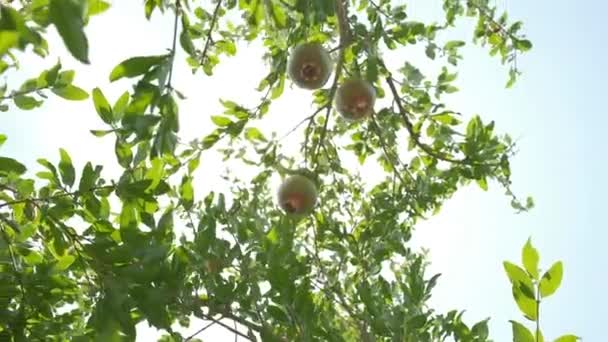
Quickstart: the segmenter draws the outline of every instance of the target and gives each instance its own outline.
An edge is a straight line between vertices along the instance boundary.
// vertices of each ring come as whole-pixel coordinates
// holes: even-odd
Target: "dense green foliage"
[[[509,136],[496,134],[494,124],[475,115],[464,123],[464,115],[440,102],[442,96],[459,90],[453,85],[465,40],[440,41],[438,35],[455,27],[459,20],[476,20],[472,40],[508,66],[507,88],[517,80],[516,57],[533,46],[521,33],[522,24],[495,10],[488,0],[443,0],[444,22],[428,23],[410,20],[406,5],[387,0],[213,0],[146,0],[141,11],[149,20],[154,11],[175,17],[174,37],[169,52],[128,58],[109,72],[109,80],[131,79],[134,86],[117,99],[108,99],[99,87],[88,91],[73,84],[74,73],[58,63],[17,87],[9,83],[0,87],[0,111],[29,110],[42,106],[50,92],[67,100],[89,100],[105,129],[91,132],[102,139],[113,139],[122,174],[118,179],[106,179],[103,165],[74,165],[66,148],[56,158],[40,159],[35,179],[26,177],[26,166],[14,159],[0,156],[0,341],[134,341],[136,324],[143,321],[167,333],[162,341],[196,340],[179,334],[174,323],[189,327],[191,317],[209,320],[246,339],[268,341],[489,341],[487,320],[468,325],[460,312],[437,313],[425,305],[440,275],[425,275],[426,257],[408,247],[416,222],[438,210],[460,187],[473,182],[485,190],[493,182],[504,187],[516,211],[532,208],[532,199],[520,202],[510,189],[510,163],[515,145]],[[207,113],[217,129],[200,139],[186,143],[180,139],[179,103],[184,99],[172,79],[176,48],[188,54],[185,62],[202,77],[213,77],[214,68],[222,59],[236,54],[239,42],[263,40],[268,73],[256,88],[265,95],[254,109],[223,98],[224,114]],[[45,33],[53,26],[63,39],[65,49],[79,62],[89,63],[89,41],[85,33],[88,20],[101,20],[110,6],[104,0],[0,0],[0,74],[19,66],[20,54],[36,54],[46,62],[49,51]],[[301,155],[286,155],[276,136],[256,126],[290,82],[287,70],[290,50],[303,42],[318,42],[333,54],[333,76],[323,88],[308,92],[315,108],[313,113],[293,111],[302,120]],[[528,242],[523,252],[523,268],[505,262],[516,303],[529,320],[537,322],[540,300],[552,294],[561,283],[562,263],[556,263],[540,277],[537,252]],[[318,186],[318,203],[309,215],[289,216],[277,205],[270,178],[298,173],[311,178]],[[372,117],[353,122],[342,119],[333,108],[337,88],[346,77],[362,78],[373,85],[378,99]],[[192,186],[202,155],[213,149],[257,172],[250,180],[236,173],[225,177],[231,187],[202,194]],[[427,77],[409,60],[399,70],[390,70],[385,62],[405,46],[423,49],[429,59],[444,63],[436,78]],[[341,161],[350,154],[363,165],[378,163],[386,173],[378,184],[365,183]],[[540,341],[539,330],[535,337],[521,323],[513,322],[514,341]],[[238,330],[217,320],[226,318],[238,323]],[[558,342],[575,341],[575,336],[563,336]],[[0,146],[8,137],[0,134]]]

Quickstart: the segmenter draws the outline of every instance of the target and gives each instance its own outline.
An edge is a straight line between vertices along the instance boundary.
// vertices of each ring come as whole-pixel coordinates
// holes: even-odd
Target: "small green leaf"
[[[488,324],[489,318],[487,319],[479,322],[474,325],[471,329],[471,333],[475,336],[481,338],[481,340],[485,340],[487,339],[489,335],[489,331]]]
[[[3,134],[0,134],[0,146],[1,146],[6,142],[7,138],[7,136]]]
[[[79,184],[79,186],[78,191],[83,192],[88,191],[95,186],[95,183],[98,176],[96,174],[90,162],[87,162],[84,168],[83,169]]]
[[[530,298],[530,294],[524,294],[521,287],[514,286],[512,288],[512,294],[515,301],[517,305],[521,311],[529,320],[534,321],[537,319],[537,303],[534,299]]]
[[[522,40],[516,39],[518,40],[514,40],[514,45],[517,50],[524,52],[529,51],[532,47],[532,43],[528,40]]]
[[[228,126],[233,123],[228,117],[222,116],[211,116],[211,119],[214,124],[220,127],[224,127]]]
[[[86,5],[86,0],[50,0],[49,9],[49,16],[51,21],[55,26],[70,53],[78,60],[85,64],[89,64],[88,53],[88,42],[84,30],[83,10]]]
[[[34,97],[23,95],[18,95],[13,98],[13,100],[16,106],[21,109],[26,110],[30,110],[35,108],[41,105],[42,103],[41,101],[37,101]]]
[[[115,148],[115,153],[119,162],[119,163],[122,167],[127,168],[129,167],[132,161],[133,157],[132,151],[130,145],[117,139],[116,141]]]
[[[70,266],[73,264],[76,259],[74,256],[70,255],[63,255],[57,262],[53,267],[53,271],[56,272],[60,272],[65,270]]]
[[[68,153],[62,148],[60,148],[60,158],[59,169],[60,175],[64,184],[69,186],[69,187],[73,186],[75,179],[75,170],[70,157]]]
[[[540,293],[543,298],[547,297],[555,293],[561,284],[563,276],[563,262],[559,261],[554,263],[550,269],[545,272],[540,281],[539,287]]]
[[[115,103],[112,109],[113,113],[115,119],[118,120],[122,118],[128,105],[130,99],[130,95],[128,92],[124,92]]]
[[[39,253],[35,251],[30,251],[30,253],[24,257],[25,262],[29,265],[35,265],[39,264],[43,262],[43,256]]]
[[[7,51],[15,46],[19,40],[19,33],[15,31],[2,30],[1,29],[0,34],[2,37],[2,39],[0,39],[0,56],[3,56]]]
[[[104,12],[108,9],[109,9],[110,5],[108,2],[101,0],[88,0],[88,16],[92,16],[100,14]]]
[[[512,324],[513,342],[535,342],[534,336],[525,326],[520,323],[511,320],[510,323]]]
[[[189,210],[191,209],[193,205],[194,191],[192,184],[192,178],[190,177],[185,176],[182,181],[182,183],[180,187],[180,195],[182,203],[184,207],[184,209]]]
[[[61,97],[68,100],[79,101],[87,99],[89,96],[87,92],[80,88],[72,85],[65,86],[56,88],[51,88],[52,92]]]
[[[98,137],[102,137],[107,135],[115,131],[113,130],[90,130],[90,131],[94,136]]]
[[[524,246],[522,250],[522,262],[527,272],[531,275],[534,280],[538,279],[539,275],[538,273],[539,255],[538,251],[534,248],[531,242],[531,238],[529,238],[527,242]]]
[[[112,109],[109,103],[100,88],[94,88],[92,92],[92,97],[95,108],[100,118],[107,124],[111,124],[113,121],[113,116]]]
[[[146,73],[154,66],[158,65],[166,59],[166,56],[142,56],[138,57],[134,57],[127,59],[123,61],[112,70],[109,78],[111,82],[113,82],[124,77],[128,78],[132,78]]]
[[[574,335],[570,334],[566,335],[564,335],[556,339],[554,342],[575,342],[580,339],[580,338]]]
[[[506,273],[513,286],[517,287],[526,295],[533,299],[535,298],[534,293],[534,287],[532,281],[527,273],[523,269],[518,266],[507,261],[506,260],[503,264]]]
[[[249,127],[245,129],[245,138],[251,141],[259,141],[266,142],[267,140],[260,130],[254,127]]]
[[[0,157],[0,173],[13,173],[19,175],[20,175],[24,174],[27,170],[25,166],[19,162],[14,159],[6,157]]]

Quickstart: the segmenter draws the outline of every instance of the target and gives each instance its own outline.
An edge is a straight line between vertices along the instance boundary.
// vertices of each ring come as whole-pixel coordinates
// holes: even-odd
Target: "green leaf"
[[[539,276],[538,270],[539,258],[539,254],[537,250],[533,246],[531,242],[531,238],[529,238],[527,242],[524,246],[522,250],[522,262],[526,270],[531,276],[533,279],[537,280]]]
[[[564,335],[556,339],[554,342],[575,342],[580,339],[580,338],[574,335],[570,334],[566,335]]]
[[[130,95],[128,92],[124,92],[115,103],[112,109],[115,120],[120,120],[123,116],[128,105],[130,99]]]
[[[538,318],[537,315],[537,303],[535,299],[530,298],[530,294],[524,294],[521,288],[514,285],[512,288],[512,292],[514,300],[521,311],[529,320],[534,321]]]
[[[58,32],[62,38],[69,52],[78,60],[85,64],[89,64],[88,53],[88,42],[84,30],[83,10],[86,5],[86,0],[50,0],[49,9],[49,16],[51,21],[55,26]]]
[[[514,45],[517,50],[524,52],[529,51],[532,47],[532,43],[528,40],[522,40],[516,39],[518,40],[514,40]]]
[[[180,194],[182,203],[184,207],[184,209],[189,210],[191,209],[193,205],[194,191],[192,184],[192,178],[186,176],[182,179],[182,183],[180,187]]]
[[[161,237],[162,236],[173,230],[174,226],[173,214],[173,210],[170,206],[161,217],[156,228],[157,233],[159,233]]]
[[[0,173],[6,173],[4,174],[13,173],[19,175],[20,175],[24,174],[27,170],[25,166],[19,162],[14,159],[6,157],[0,157]]]
[[[55,272],[60,272],[65,270],[70,266],[73,264],[76,259],[74,256],[70,255],[63,255],[57,262],[53,267],[52,270]]]
[[[249,127],[245,129],[245,138],[251,141],[259,141],[266,142],[267,140],[260,130],[254,127]]]
[[[78,191],[83,192],[88,191],[94,187],[98,176],[97,172],[93,168],[91,163],[87,162],[83,169],[79,184]]]
[[[481,338],[481,340],[485,340],[487,339],[489,335],[489,331],[488,324],[489,318],[487,319],[479,322],[474,325],[471,329],[471,333],[475,336]]]
[[[503,262],[503,266],[507,275],[513,286],[515,286],[522,291],[522,293],[528,296],[532,299],[536,298],[534,297],[534,287],[532,281],[527,273],[523,269],[518,266],[507,261]]]
[[[30,253],[24,257],[25,262],[29,265],[37,265],[43,262],[43,256],[39,253],[35,251],[30,251]]]
[[[6,142],[7,138],[7,136],[3,134],[0,134],[0,147]]]
[[[87,99],[89,96],[87,92],[80,88],[72,85],[68,85],[63,87],[55,88],[51,88],[52,92],[61,97],[65,99],[70,100],[79,101]]]
[[[113,116],[112,109],[106,98],[102,92],[100,88],[94,88],[92,92],[92,97],[95,108],[99,116],[105,124],[110,124],[113,122]]]
[[[511,325],[512,323],[513,342],[535,342],[534,335],[523,325],[515,321],[510,320]]]
[[[126,201],[123,205],[120,215],[119,221],[121,230],[129,229],[133,229],[137,227],[138,221],[138,211],[134,204]]]
[[[121,142],[120,139],[116,139],[115,149],[115,153],[119,162],[119,163],[122,167],[127,168],[129,167],[133,159],[133,154],[130,145],[124,142]]]
[[[88,0],[88,16],[94,16],[102,13],[109,9],[110,5],[108,2],[101,0]]]
[[[224,127],[228,126],[233,123],[228,117],[222,116],[211,116],[211,119],[214,124],[220,127]]]
[[[550,269],[544,273],[540,281],[539,288],[542,299],[555,293],[561,284],[563,276],[563,262],[559,261],[554,263]]]
[[[154,66],[161,64],[166,58],[166,56],[146,56],[134,57],[127,59],[123,61],[119,64],[112,70],[109,78],[111,82],[115,81],[122,78],[132,78],[146,73]]]
[[[0,30],[0,35],[3,39],[0,39],[0,56],[3,56],[7,51],[15,46],[19,40],[19,35],[17,31]]]
[[[34,97],[23,95],[18,95],[13,98],[13,100],[16,106],[21,109],[26,110],[30,110],[35,108],[41,105],[42,103],[41,101],[37,101]]]
[[[70,157],[68,153],[62,148],[60,148],[60,157],[59,170],[62,180],[64,184],[69,186],[69,187],[73,186],[75,179],[75,170]]]

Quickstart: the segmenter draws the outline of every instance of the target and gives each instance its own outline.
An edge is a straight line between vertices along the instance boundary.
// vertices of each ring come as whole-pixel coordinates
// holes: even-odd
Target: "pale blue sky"
[[[462,189],[445,206],[441,214],[418,226],[414,243],[431,248],[431,271],[444,273],[431,302],[439,311],[466,309],[469,322],[491,316],[491,335],[498,342],[511,341],[509,319],[523,320],[511,298],[510,287],[501,266],[504,259],[520,262],[520,248],[530,235],[540,252],[542,266],[547,267],[555,260],[564,260],[565,273],[562,288],[541,307],[541,319],[547,341],[570,331],[591,342],[606,340],[602,332],[608,301],[604,293],[608,263],[606,223],[601,212],[608,181],[600,175],[605,173],[605,148],[602,132],[608,124],[604,102],[604,82],[608,78],[603,18],[608,6],[600,1],[543,1],[503,0],[498,3],[506,6],[513,17],[525,21],[525,31],[534,44],[534,49],[518,61],[525,74],[513,90],[505,90],[506,71],[496,59],[490,59],[484,49],[469,46],[456,83],[462,91],[449,98],[449,103],[467,115],[479,113],[484,120],[496,120],[497,130],[519,139],[519,153],[513,161],[514,188],[521,196],[534,195],[537,205],[531,213],[515,215],[500,188],[493,184],[487,193],[473,186]],[[89,101],[74,104],[51,98],[40,111],[25,112],[12,109],[0,115],[0,132],[10,137],[0,153],[24,160],[37,171],[36,158],[49,156],[56,161],[59,147],[67,148],[80,168],[87,160],[102,164],[115,165],[111,140],[92,137],[87,130],[103,128]],[[129,56],[162,53],[171,40],[171,18],[155,16],[152,24],[145,22],[139,1],[115,2],[113,10],[93,20],[87,30],[91,41],[92,67],[83,67],[60,51],[64,66],[78,70],[76,82],[88,90],[99,84],[112,101],[130,86],[130,81],[108,84],[107,75],[114,65]],[[220,66],[215,83],[199,74],[193,77],[183,65],[177,69],[175,82],[190,98],[181,105],[183,135],[189,138],[202,136],[210,131],[208,115],[221,113],[217,98],[221,96],[253,104],[259,96],[251,91],[265,72],[258,62],[260,50],[252,49]],[[308,112],[294,115],[294,106],[309,107],[309,100],[302,91],[292,90],[273,109],[271,117],[280,134],[286,131],[295,120],[293,116],[304,117]],[[21,74],[10,74],[8,81],[14,86],[26,76],[34,76],[43,68],[52,67],[53,61],[25,58]],[[439,9],[440,1],[414,0],[410,10],[425,15]],[[217,160],[211,157],[202,161],[205,172],[218,174],[221,170],[210,168]],[[59,48],[53,32],[51,45],[57,52]],[[399,66],[401,55],[390,61]],[[199,189],[207,190],[210,184],[201,183]],[[108,175],[117,174],[110,167]]]

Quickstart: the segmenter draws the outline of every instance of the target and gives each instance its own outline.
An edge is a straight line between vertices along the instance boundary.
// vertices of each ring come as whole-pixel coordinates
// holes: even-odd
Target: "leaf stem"
[[[540,295],[540,286],[539,282],[536,286],[536,327],[535,338],[536,342],[540,342],[540,302],[541,304]]]

